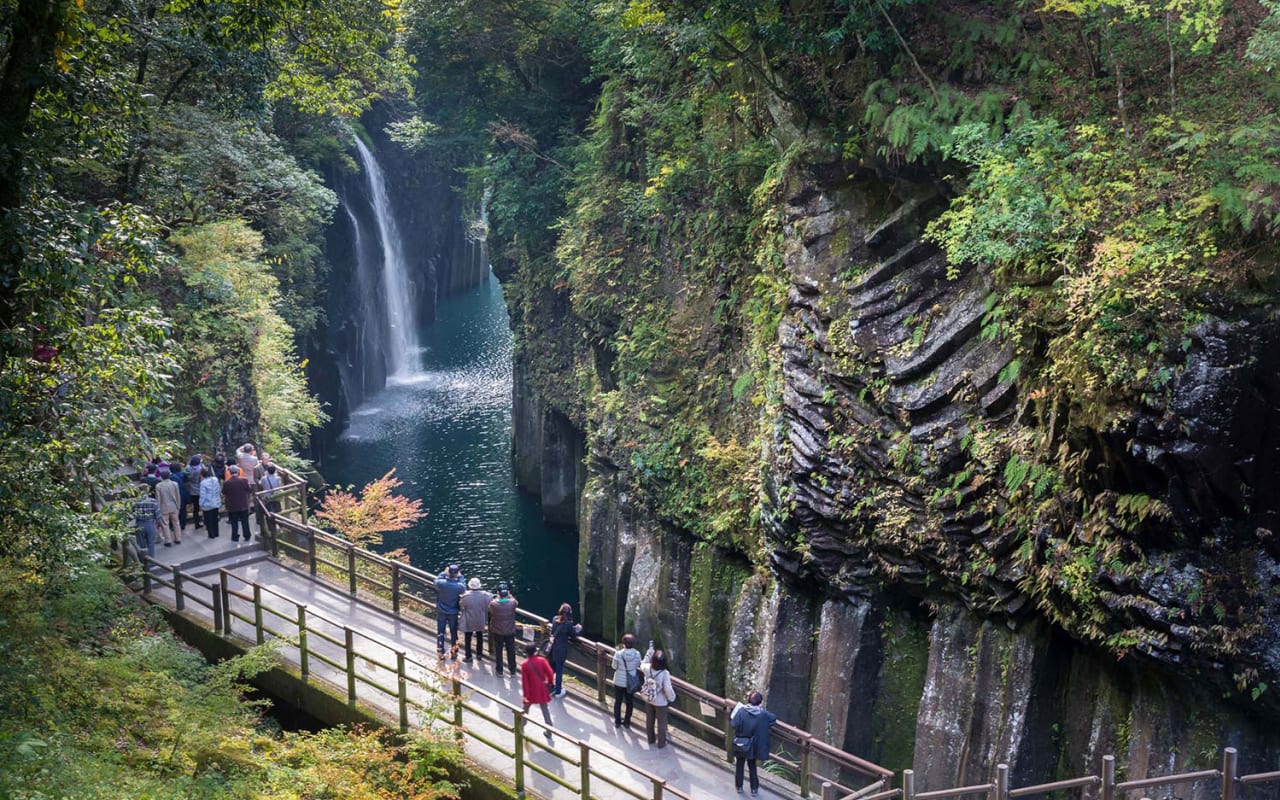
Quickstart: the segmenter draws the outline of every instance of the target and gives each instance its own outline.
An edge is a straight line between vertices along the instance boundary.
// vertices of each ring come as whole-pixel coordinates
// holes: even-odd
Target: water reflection
[[[440,304],[437,320],[420,332],[423,372],[396,378],[352,413],[349,425],[323,466],[330,482],[361,486],[395,467],[405,495],[423,500],[429,516],[415,528],[388,536],[382,549],[405,547],[414,565],[435,572],[448,563],[460,563],[468,576],[479,577],[491,591],[499,580],[509,580],[523,607],[549,616],[565,600],[577,604],[577,543],[575,531],[543,522],[538,502],[516,489],[510,454],[511,418],[512,344],[499,282],[491,276],[483,286]]]

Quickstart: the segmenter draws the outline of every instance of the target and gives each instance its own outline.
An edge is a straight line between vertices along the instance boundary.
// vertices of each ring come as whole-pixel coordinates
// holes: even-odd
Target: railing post
[[[656,778],[652,778],[652,796],[653,800],[663,800],[665,784],[665,780],[662,779]]]
[[[143,574],[143,591],[144,595],[149,595],[153,592],[152,577],[149,567],[149,557],[144,553],[140,553],[140,562],[142,566]]]
[[[1009,769],[1008,764],[997,764],[996,771],[996,776],[994,784],[994,796],[993,800],[1006,800],[1008,796],[1009,786]]]
[[[223,621],[223,634],[230,635],[232,629],[231,618],[230,599],[228,583],[228,574],[224,568],[219,570],[222,603]]]
[[[309,677],[309,662],[307,620],[306,615],[307,607],[304,603],[296,603],[299,647],[300,669],[301,678],[305,683]]]
[[[461,744],[464,738],[463,729],[463,705],[460,682],[456,676],[451,678],[451,693],[453,697],[455,738]]]
[[[305,482],[298,485],[299,507],[299,514],[300,520],[305,526],[307,523],[306,488],[306,483]]]
[[[397,650],[396,657],[397,679],[400,729],[402,733],[407,732],[409,727],[406,668],[406,652]]]
[[[261,586],[255,583],[253,587],[254,618],[255,624],[256,641],[260,645],[264,643],[263,611],[261,597]]]
[[[183,589],[183,578],[180,567],[175,564],[172,568],[173,584],[175,596],[175,607],[178,612],[184,611],[185,607],[185,599]]]
[[[832,783],[828,781],[823,781],[821,788],[821,800],[836,800],[835,789]]]
[[[356,703],[356,684],[354,638],[353,630],[349,626],[344,626],[344,633],[346,656],[346,671],[348,695],[348,705],[353,708]]]
[[[580,752],[580,793],[582,800],[591,800],[590,791],[590,770],[589,765],[590,747],[584,742],[579,742]]]
[[[523,797],[524,787],[524,714],[521,710],[514,710],[514,742],[515,764],[514,775],[515,789],[518,795]]]
[[[1235,800],[1236,792],[1237,768],[1237,750],[1233,747],[1226,747],[1223,752],[1222,779],[1222,800]]]
[[[268,511],[267,515],[270,538],[269,538],[271,550],[272,558],[278,559],[280,554],[279,541],[279,526],[275,517],[274,513]]]
[[[801,749],[799,763],[799,774],[798,778],[799,786],[799,797],[804,798],[809,797],[810,778],[811,768],[810,762],[811,758],[811,748],[812,736],[806,734],[802,739],[800,743]]]
[[[393,616],[400,617],[400,563],[396,561],[392,561],[391,566],[391,588],[392,596]]]
[[[915,793],[914,776],[914,771],[911,769],[904,769],[902,775],[903,780],[902,791],[903,800],[914,800]]]
[[[606,658],[603,645],[597,643],[595,647],[597,667],[597,690],[598,702],[606,702],[606,673],[607,669]]]
[[[214,625],[215,633],[219,634],[223,633],[224,627],[222,595],[218,585],[211,586],[211,602],[214,620]]]
[[[353,544],[348,543],[346,547],[347,555],[347,563],[349,574],[349,592],[353,597],[357,595],[356,562],[355,548]]]
[[[312,577],[317,576],[317,566],[316,539],[313,533],[308,532],[307,537],[308,560],[309,570]]]
[[[1100,800],[1113,800],[1114,796],[1115,778],[1115,759],[1114,755],[1104,755],[1102,761],[1102,770],[1100,794]]]
[[[724,715],[724,750],[727,762],[735,762],[735,755],[733,743],[734,733],[732,725],[732,701],[725,700],[723,709]]]

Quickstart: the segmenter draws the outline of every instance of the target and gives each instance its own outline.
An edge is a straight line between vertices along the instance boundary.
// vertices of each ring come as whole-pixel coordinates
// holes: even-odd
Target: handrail
[[[877,782],[839,797],[843,800],[936,800],[971,794],[991,795],[993,800],[1011,800],[1037,794],[1101,785],[1100,800],[1114,800],[1118,792],[1222,778],[1222,800],[1236,800],[1237,787],[1280,781],[1280,771],[1237,776],[1237,749],[1224,748],[1222,768],[1115,782],[1115,756],[1103,756],[1101,774],[1015,788],[1008,787],[1008,765],[996,765],[996,779],[990,783],[916,793],[913,769],[902,770],[902,787],[867,794],[892,781],[894,772],[822,742],[782,721],[774,729],[802,747],[799,763],[779,758],[780,763],[799,769],[800,797],[809,797],[810,778],[817,778],[823,800],[834,800],[845,787],[808,770],[807,757],[818,754],[857,774],[880,778]],[[266,633],[285,638],[262,623],[261,593],[265,592],[297,607],[298,644],[303,680],[307,680],[310,656],[341,671],[342,666],[321,654],[308,651],[307,605],[222,569],[217,587],[181,573],[179,567],[172,567],[173,581],[152,573],[148,566],[164,566],[142,553],[144,594],[150,595],[153,582],[174,589],[178,612],[187,597],[213,610],[215,631],[229,636],[232,617],[253,623],[260,638]],[[306,553],[313,576],[319,560],[341,571],[344,566],[316,558],[315,541],[348,552],[350,565],[360,562],[388,568],[393,576],[389,585],[358,575],[378,587],[391,587],[395,616],[400,620],[399,600],[405,597],[434,608],[427,598],[399,592],[404,577],[420,581],[434,593],[434,577],[422,570],[355,547],[350,542],[266,508],[262,490],[254,498],[275,556],[280,546]],[[516,791],[523,791],[524,766],[570,789],[575,787],[533,763],[523,764],[520,745],[524,738],[521,727],[509,725],[455,696],[455,723],[460,738],[467,735],[516,760]],[[347,649],[348,701],[355,704],[357,679],[394,697],[394,691],[354,672],[354,642],[358,636],[398,655],[396,671],[402,688],[406,684],[405,664],[413,664],[449,683],[458,691],[463,685],[511,712],[517,721],[524,722],[522,709],[466,681],[439,673],[431,665],[413,660],[393,645],[312,612],[311,616],[344,632],[345,642],[313,630],[317,638]],[[589,753],[618,760],[561,731],[556,734],[578,744],[582,757],[576,760],[548,748],[567,764],[581,767],[583,797],[589,796],[588,783],[592,775],[641,800],[648,799],[589,767]],[[461,724],[463,707],[515,734],[517,747],[511,752]],[[574,644],[597,657],[598,698],[604,699],[603,670],[606,658],[617,650],[604,644],[578,637]],[[732,707],[732,702],[685,681],[673,678],[687,697],[711,704],[718,715]],[[664,791],[683,800],[692,800],[649,772],[621,761],[626,769],[652,782],[654,798],[661,798]],[[275,497],[288,489],[297,491],[300,514],[305,521],[305,482],[297,480],[272,492]],[[252,621],[230,610],[232,596],[256,605]],[[282,528],[308,538],[308,548],[280,541],[276,535]],[[254,588],[254,598],[230,591],[225,582],[232,578]],[[213,592],[211,605],[189,592],[188,583]],[[401,727],[407,727],[407,708],[410,703],[401,688]],[[520,612],[541,630],[549,621],[528,611]],[[712,726],[674,708],[674,712],[710,730]],[[363,659],[390,671],[390,666],[369,656]],[[264,609],[286,621],[289,617],[273,609]],[[417,681],[426,690],[440,695],[439,690]],[[351,575],[351,592],[356,594],[356,575]],[[571,663],[574,669],[586,673],[588,669]],[[431,631],[406,619],[427,634]]]
[[[352,596],[375,597],[390,604],[394,616],[403,619],[401,604],[407,599],[425,614],[434,610],[435,575],[415,566],[398,562],[356,546],[340,537],[280,513],[266,510],[266,490],[257,493],[260,517],[272,535],[272,556],[293,558],[305,562],[313,576],[324,577],[318,567],[327,566]],[[776,760],[796,769],[801,798],[809,796],[810,779],[827,780],[813,770],[819,762],[838,777],[842,773],[892,782],[893,771],[814,738],[812,734],[780,720],[772,729],[785,750],[789,746],[797,751],[794,763],[779,753]],[[673,717],[694,729],[696,734],[723,747],[726,759],[732,758],[732,730],[730,715],[734,702],[674,676],[673,684],[682,698],[706,704],[715,710],[714,724],[673,706]],[[596,670],[570,661],[570,670],[595,679],[597,700],[604,702],[611,676],[607,674],[615,648],[581,637],[574,637],[574,649],[590,657]],[[272,492],[272,500],[280,501],[287,491],[299,507],[306,507],[306,482],[286,470],[280,470],[288,483]],[[519,607],[517,617],[523,629],[533,629],[536,636],[546,636],[551,620]],[[306,548],[273,540],[280,528],[307,539]],[[339,564],[317,553],[336,550],[345,554],[347,564]],[[360,563],[383,574],[377,579],[357,572]],[[406,591],[405,584],[421,584],[421,591]],[[380,589],[371,592],[361,583],[372,583]]]
[[[219,572],[225,606],[234,618],[250,621],[245,617],[230,611],[230,597],[253,603],[255,627],[261,642],[263,630],[282,640],[286,637],[262,625],[263,612],[268,611],[281,620],[291,620],[288,615],[261,602],[263,595],[271,596],[300,609],[297,617],[300,660],[304,663],[310,658],[317,658],[338,668],[330,659],[309,650],[306,633],[314,633],[331,642],[337,642],[310,628],[310,621],[318,621],[344,631],[346,635],[348,690],[349,702],[354,702],[355,682],[360,681],[401,701],[401,729],[408,728],[406,682],[413,681],[424,690],[442,697],[447,695],[442,689],[405,676],[405,667],[411,665],[421,669],[443,686],[451,686],[449,694],[458,708],[453,721],[445,720],[457,728],[457,735],[472,735],[505,755],[509,752],[484,740],[461,723],[461,709],[468,705],[460,695],[463,688],[511,713],[517,723],[509,726],[499,718],[477,709],[471,709],[508,732],[515,733],[525,719],[523,709],[467,680],[442,673],[430,664],[409,657],[405,650],[381,637],[355,629],[308,609],[307,605],[276,590],[221,568]],[[667,786],[664,779],[642,768],[626,762],[562,730],[548,729],[577,748],[579,758],[552,748],[542,748],[567,765],[580,767],[580,775],[586,779],[581,794],[588,797],[590,776],[599,777],[637,798],[647,797],[616,783],[611,778],[589,768],[592,755],[618,764],[652,786],[654,799],[669,796],[682,800],[693,800],[681,790]],[[357,659],[397,674],[398,687],[392,689],[355,672],[354,667]],[[372,654],[357,652],[355,643],[357,639],[367,640],[376,646],[395,654],[397,663],[394,667],[379,660]],[[518,769],[528,767],[573,790],[579,789],[560,777],[543,771],[535,764],[523,761],[523,751],[518,742],[510,754],[517,762]],[[232,579],[253,589],[252,597],[230,590],[227,585]],[[543,722],[533,719],[535,726],[546,728]]]

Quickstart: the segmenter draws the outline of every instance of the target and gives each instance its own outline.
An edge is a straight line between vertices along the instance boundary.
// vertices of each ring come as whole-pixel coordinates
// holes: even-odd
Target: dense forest
[[[370,135],[443,171],[471,216],[455,223],[482,229],[508,301],[522,383],[542,415],[581,437],[573,462],[587,624],[608,637],[648,620],[676,647],[679,671],[717,690],[737,689],[773,655],[747,647],[728,665],[729,622],[749,594],[876,608],[957,609],[1014,630],[1051,630],[1112,663],[1141,663],[1267,720],[1280,708],[1277,398],[1276,235],[1280,228],[1280,4],[1272,0],[826,0],[424,0],[281,2],[0,0],[0,464],[3,675],[0,788],[21,798],[72,794],[112,769],[124,796],[144,796],[178,773],[189,781],[165,796],[243,796],[306,770],[366,769],[365,781],[421,781],[425,797],[437,775],[404,774],[402,746],[358,732],[280,737],[235,701],[245,664],[206,668],[115,593],[97,562],[107,540],[127,527],[116,498],[127,459],[260,442],[279,462],[296,464],[325,412],[308,387],[306,354],[323,341],[329,272],[324,236],[338,201],[325,177],[352,173],[351,137]],[[621,521],[687,555],[660,575],[676,588],[626,587]],[[919,718],[862,742],[827,733],[897,768],[908,762]],[[819,726],[816,660],[791,718]]]

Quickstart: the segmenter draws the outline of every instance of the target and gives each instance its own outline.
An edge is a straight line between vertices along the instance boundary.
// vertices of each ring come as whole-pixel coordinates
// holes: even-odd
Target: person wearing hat
[[[439,574],[435,582],[437,613],[437,636],[438,656],[443,659],[446,652],[446,627],[450,636],[448,646],[450,656],[456,658],[458,635],[458,626],[460,610],[459,602],[462,595],[468,589],[459,565],[451,564]]]
[[[506,650],[508,668],[512,674],[516,674],[515,641],[517,631],[516,614],[519,602],[511,593],[508,583],[503,582],[498,584],[496,597],[489,605],[488,615],[489,631],[491,638],[491,646],[496,665],[496,675],[503,675],[503,648]]]
[[[484,632],[487,622],[488,608],[494,598],[492,594],[482,589],[481,581],[474,577],[468,583],[468,591],[463,594],[459,600],[460,612],[460,627],[464,636],[465,662],[472,662],[472,641],[474,635],[475,643],[475,656],[483,661],[483,652]]]

